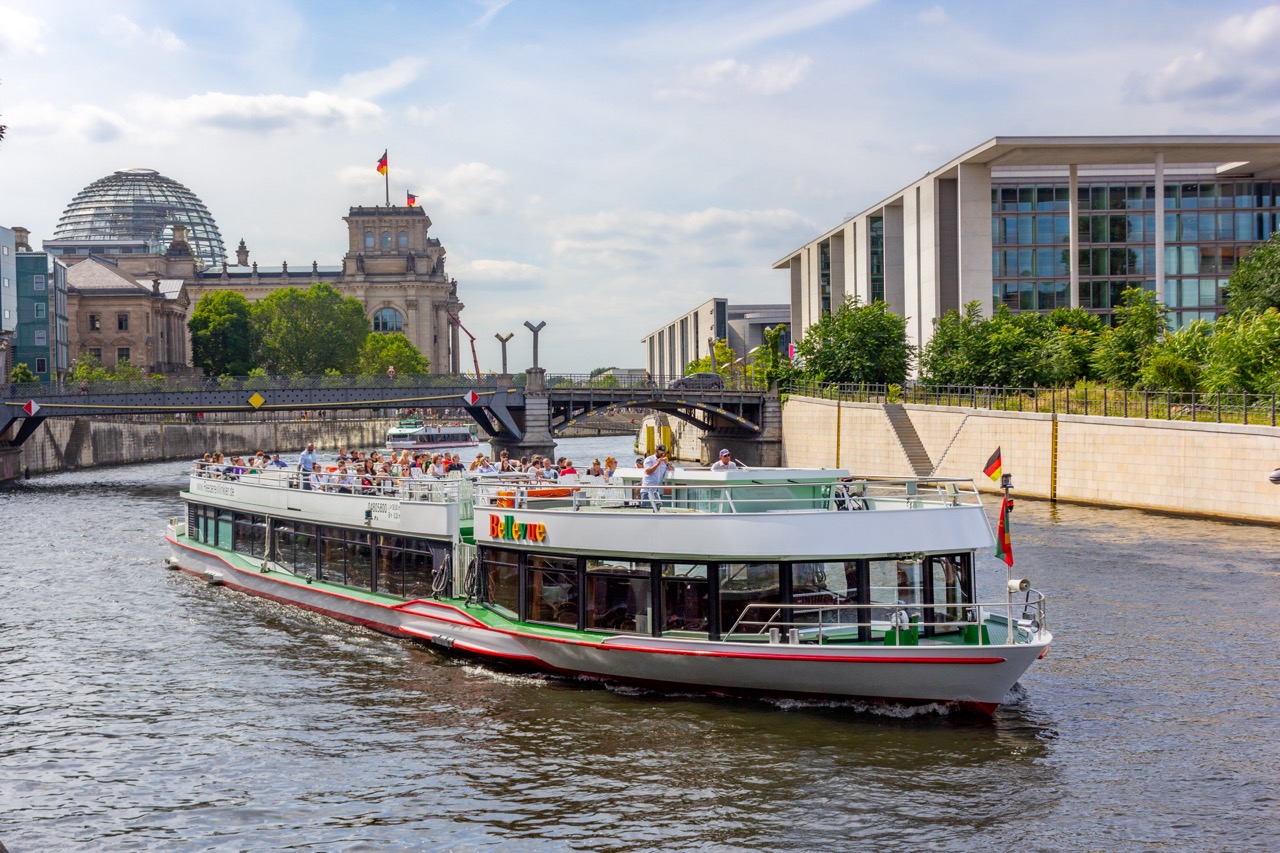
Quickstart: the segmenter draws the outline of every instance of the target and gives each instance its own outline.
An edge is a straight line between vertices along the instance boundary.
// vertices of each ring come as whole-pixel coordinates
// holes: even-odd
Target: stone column
[[[1155,194],[1155,269],[1154,273],[1157,298],[1163,303],[1165,290],[1164,283],[1166,273],[1165,266],[1165,209],[1164,159],[1163,152],[1158,152],[1155,157],[1154,170]]]
[[[1081,308],[1080,289],[1079,258],[1079,215],[1078,192],[1078,164],[1071,164],[1069,168],[1069,248],[1070,308]]]

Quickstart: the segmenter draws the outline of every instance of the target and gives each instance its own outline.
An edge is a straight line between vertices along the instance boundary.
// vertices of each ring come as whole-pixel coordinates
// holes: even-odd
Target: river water
[[[752,702],[665,695],[496,673],[440,657],[429,649],[232,592],[164,568],[163,522],[179,512],[184,465],[168,463],[52,475],[0,489],[0,837],[11,853],[76,849],[109,851],[696,850],[1275,850],[1280,844],[1280,529],[1019,500],[1011,525],[1017,570],[1050,596],[1049,624],[1059,638],[991,721],[929,709],[868,708],[857,703]],[[629,439],[569,439],[560,448],[581,464],[612,449],[628,464]],[[982,592],[993,597],[1003,585],[1003,564],[986,555],[980,562]]]

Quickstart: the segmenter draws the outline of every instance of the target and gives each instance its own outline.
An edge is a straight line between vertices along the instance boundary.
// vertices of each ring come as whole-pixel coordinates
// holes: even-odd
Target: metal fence
[[[1023,388],[968,386],[952,386],[847,384],[792,381],[782,389],[784,393],[827,399],[869,403],[899,403],[973,408],[997,411],[1028,412],[1210,423],[1250,424],[1276,426],[1278,394],[1152,391],[1098,387],[1062,388]]]

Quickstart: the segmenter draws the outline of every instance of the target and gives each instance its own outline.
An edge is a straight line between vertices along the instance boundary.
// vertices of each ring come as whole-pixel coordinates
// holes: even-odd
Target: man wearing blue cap
[[[722,449],[719,453],[719,459],[710,466],[710,470],[715,471],[738,470],[747,470],[747,466],[733,460],[728,449]]]

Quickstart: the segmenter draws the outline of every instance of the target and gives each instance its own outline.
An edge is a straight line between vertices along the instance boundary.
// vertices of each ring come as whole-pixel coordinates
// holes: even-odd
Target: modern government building
[[[1136,285],[1156,292],[1167,308],[1173,329],[1197,319],[1213,319],[1224,311],[1223,288],[1241,258],[1280,227],[1280,136],[1097,136],[1093,137],[995,137],[962,154],[776,261],[773,268],[789,272],[792,335],[797,341],[812,323],[852,296],[864,303],[883,299],[893,312],[907,317],[910,342],[924,345],[939,317],[976,300],[988,317],[998,306],[1045,313],[1059,307],[1079,307],[1109,320],[1123,290]]]
[[[432,222],[419,207],[351,207],[344,218],[348,235],[339,265],[321,266],[317,262],[263,266],[249,260],[249,251],[242,239],[230,263],[219,228],[203,202],[187,187],[150,169],[123,169],[90,183],[67,206],[52,237],[34,250],[26,227],[0,228],[0,369],[24,362],[43,381],[61,378],[77,356],[94,355],[108,368],[126,360],[147,373],[173,373],[191,369],[190,336],[186,321],[202,294],[217,290],[235,290],[254,302],[283,287],[306,288],[322,280],[361,302],[375,332],[403,332],[431,362],[432,373],[458,372],[458,283],[445,274],[445,247],[428,233]]]

